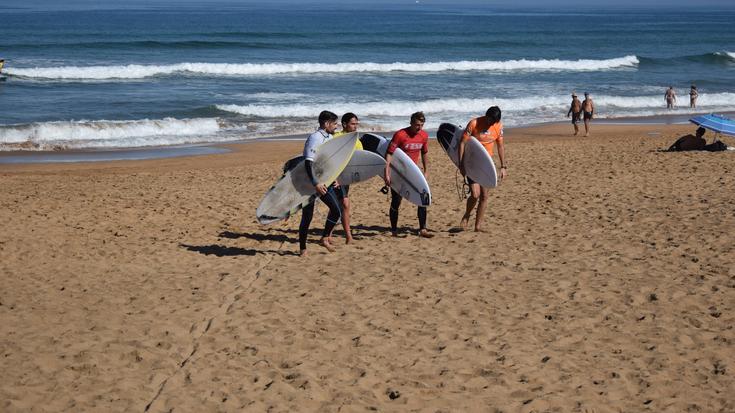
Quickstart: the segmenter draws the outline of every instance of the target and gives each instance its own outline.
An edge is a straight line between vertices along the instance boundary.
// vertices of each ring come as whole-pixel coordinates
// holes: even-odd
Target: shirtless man
[[[501,110],[496,105],[487,110],[485,116],[479,117],[472,120],[468,123],[459,146],[459,159],[460,171],[464,177],[466,176],[464,164],[464,154],[466,142],[473,136],[478,139],[492,157],[493,153],[493,145],[497,143],[500,162],[500,180],[505,179],[507,172],[503,136],[503,125],[501,121]],[[467,201],[466,211],[461,220],[460,225],[464,230],[468,225],[473,208],[477,205],[477,209],[474,229],[477,232],[484,232],[482,229],[482,223],[487,205],[489,194],[488,188],[482,187],[467,176],[470,186],[471,194]]]
[[[676,102],[676,95],[673,86],[669,86],[669,87],[666,92],[664,98],[666,102],[667,106],[667,109],[674,109],[674,106]]]
[[[585,98],[582,103],[583,117],[585,129],[585,137],[589,136],[589,122],[593,119],[594,113],[594,105],[593,100],[589,96],[589,92],[584,93]]]
[[[568,117],[572,116],[572,123],[574,127],[574,136],[578,135],[579,130],[578,126],[582,113],[582,103],[578,98],[575,92],[572,92],[572,100],[570,108],[567,114],[567,118]]]

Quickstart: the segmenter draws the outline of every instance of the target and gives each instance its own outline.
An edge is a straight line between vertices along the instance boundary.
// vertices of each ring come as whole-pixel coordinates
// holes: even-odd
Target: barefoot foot
[[[330,242],[328,238],[322,238],[322,241],[321,239],[320,244],[330,252],[335,252],[335,249]]]
[[[468,225],[469,218],[467,217],[463,217],[460,222],[460,227],[463,229],[461,230],[466,230]]]

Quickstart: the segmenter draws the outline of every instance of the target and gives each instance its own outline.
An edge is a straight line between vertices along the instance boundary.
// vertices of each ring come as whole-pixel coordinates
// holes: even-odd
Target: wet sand
[[[433,240],[416,237],[416,208],[405,202],[401,209],[402,238],[389,237],[388,203],[378,179],[351,187],[355,243],[346,246],[338,231],[336,253],[328,253],[317,245],[327,208],[317,207],[308,258],[298,258],[297,219],[269,226],[258,226],[253,213],[261,197],[280,174],[280,163],[301,150],[301,142],[261,142],[226,146],[234,151],[225,154],[151,160],[61,164],[0,165],[0,371],[0,411],[307,411],[702,412],[735,411],[735,316],[734,190],[735,152],[660,153],[691,125],[593,125],[591,138],[570,137],[571,124],[508,130],[509,178],[492,193],[484,234],[457,230],[465,203],[457,197],[454,168],[434,140],[431,144],[429,178],[435,200],[428,213]]]

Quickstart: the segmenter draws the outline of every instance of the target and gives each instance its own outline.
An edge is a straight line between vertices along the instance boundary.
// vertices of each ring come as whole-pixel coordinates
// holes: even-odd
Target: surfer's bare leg
[[[489,192],[486,188],[481,188],[480,192],[479,203],[477,209],[475,225],[475,232],[484,232],[482,228],[482,224],[488,200]]]
[[[351,233],[350,222],[350,213],[351,211],[349,198],[346,197],[342,199],[342,205],[343,209],[342,214],[342,225],[344,229],[346,237],[346,243],[348,244],[354,240]]]
[[[466,207],[466,211],[461,220],[460,224],[463,229],[467,229],[467,228],[472,211],[474,209],[481,194],[480,185],[476,183],[472,183],[470,186],[470,195],[467,201]]]

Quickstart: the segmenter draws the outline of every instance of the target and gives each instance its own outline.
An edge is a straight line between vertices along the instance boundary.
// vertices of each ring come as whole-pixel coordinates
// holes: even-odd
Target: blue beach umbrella
[[[720,115],[714,114],[704,115],[696,116],[690,119],[690,122],[713,131],[718,134],[722,134],[731,136],[735,136],[735,120],[730,119]]]

